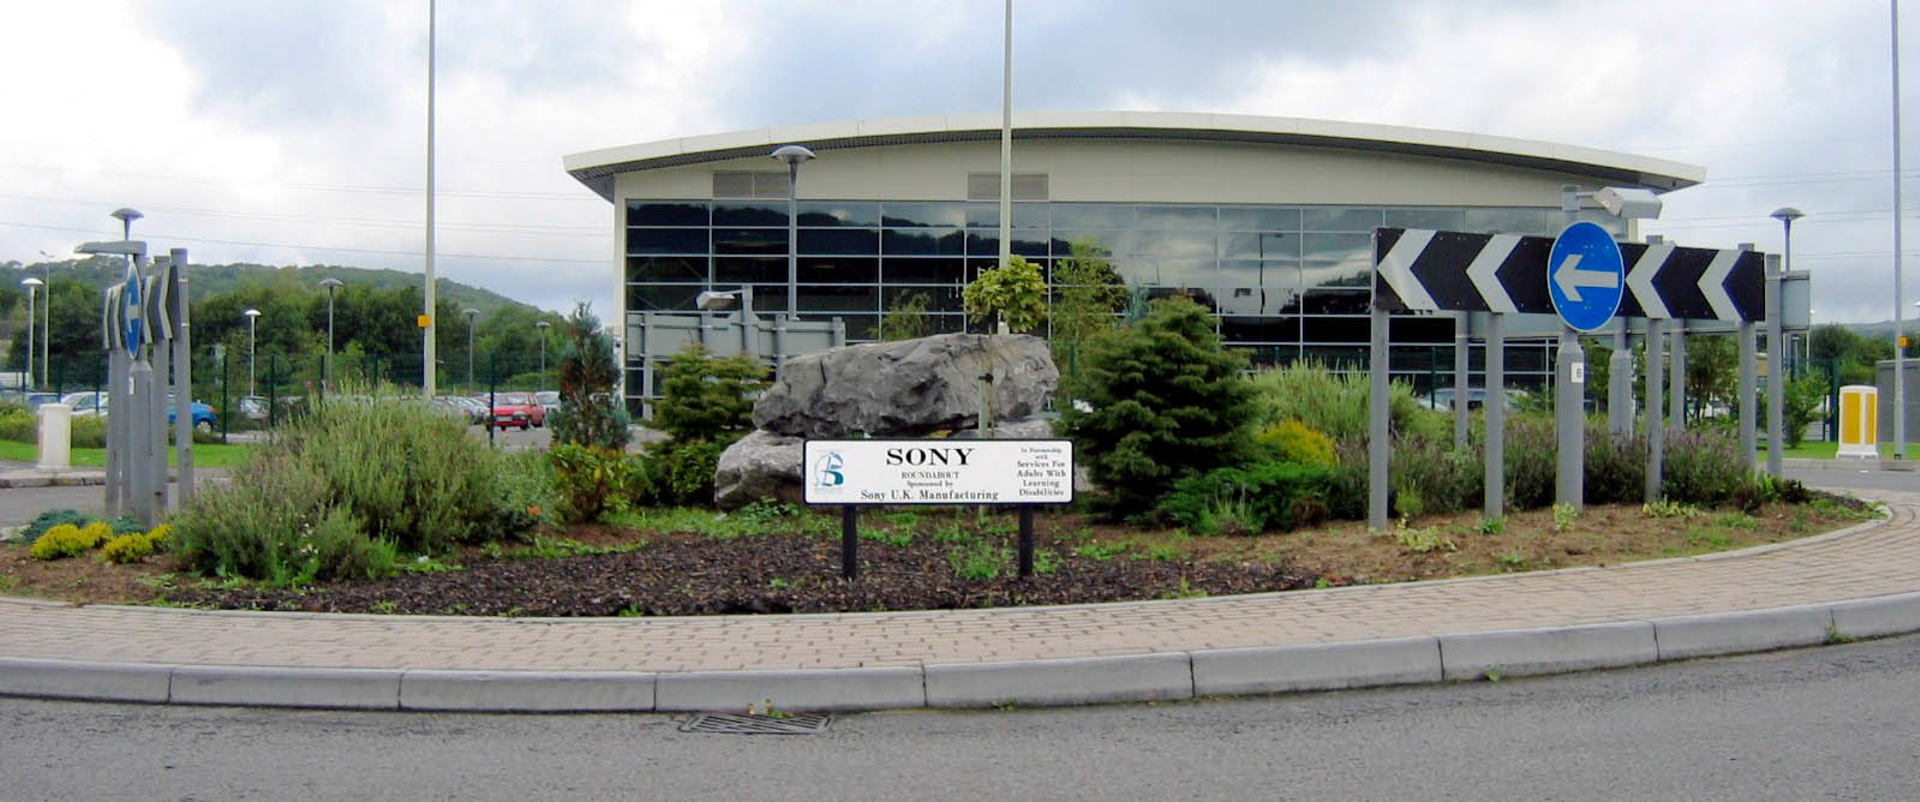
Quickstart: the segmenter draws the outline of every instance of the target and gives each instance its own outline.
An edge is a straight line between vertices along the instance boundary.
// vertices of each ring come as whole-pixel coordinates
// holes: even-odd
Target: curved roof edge
[[[1677,162],[1562,144],[1440,130],[1311,119],[1206,113],[1099,111],[1016,113],[1012,119],[1015,140],[1107,138],[1239,142],[1335,148],[1438,157],[1591,175],[1611,183],[1644,187],[1660,193],[1704,182],[1706,168]],[[759,129],[634,144],[567,155],[562,161],[566,171],[602,197],[613,200],[613,176],[622,173],[766,155],[775,146],[797,142],[819,151],[908,144],[999,140],[1000,116],[987,113],[855,121]]]

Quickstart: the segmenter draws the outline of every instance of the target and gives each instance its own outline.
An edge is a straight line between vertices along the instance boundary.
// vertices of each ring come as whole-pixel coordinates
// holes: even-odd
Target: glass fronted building
[[[1153,297],[1183,292],[1210,309],[1222,338],[1261,365],[1312,359],[1338,366],[1364,367],[1370,333],[1373,230],[1383,226],[1552,236],[1565,225],[1560,187],[1639,186],[1665,192],[1705,178],[1698,168],[1615,154],[1446,133],[1277,119],[1124,113],[1017,117],[1010,249],[1044,271],[1076,252],[1108,260],[1131,287]],[[901,121],[717,136],[579,154],[568,159],[569,172],[615,204],[619,293],[630,326],[647,314],[695,314],[698,293],[751,287],[754,308],[762,317],[839,318],[850,342],[875,339],[881,318],[910,297],[924,305],[932,332],[968,331],[960,289],[997,260],[1000,219],[997,128],[941,118],[942,125]],[[1391,322],[1392,370],[1421,388],[1450,385],[1455,318],[1451,315],[1396,315]],[[1549,348],[1520,342],[1508,346],[1508,376],[1515,385],[1544,383],[1550,375]],[[767,152],[790,141],[807,144],[820,158],[801,167],[797,188]],[[648,396],[644,354],[630,354],[626,394],[633,403]],[[1630,225],[1595,208],[1576,213],[1628,238]],[[788,254],[794,254],[796,310],[788,310]]]

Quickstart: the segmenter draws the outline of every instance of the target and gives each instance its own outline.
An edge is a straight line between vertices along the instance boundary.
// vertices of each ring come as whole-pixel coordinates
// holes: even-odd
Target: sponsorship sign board
[[[870,440],[807,440],[803,446],[804,500],[810,505],[978,505],[1065,504],[1073,500],[1073,448],[1066,439],[874,439]]]

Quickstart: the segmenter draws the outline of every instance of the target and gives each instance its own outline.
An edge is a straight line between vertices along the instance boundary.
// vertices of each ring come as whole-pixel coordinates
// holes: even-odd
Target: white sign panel
[[[1073,501],[1073,452],[1070,440],[991,440],[914,439],[910,440],[808,440],[803,448],[804,498],[807,504],[834,505],[989,504],[1064,504]]]

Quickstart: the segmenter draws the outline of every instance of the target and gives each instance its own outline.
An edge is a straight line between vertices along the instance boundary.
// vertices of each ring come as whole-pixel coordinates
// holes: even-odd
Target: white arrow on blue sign
[[[1548,261],[1548,290],[1553,305],[1562,321],[1575,330],[1586,332],[1597,330],[1612,320],[1623,296],[1625,275],[1624,262],[1618,245],[1605,229],[1592,222],[1582,221],[1568,225],[1554,242]]]
[[[128,267],[122,296],[124,315],[123,343],[129,355],[136,358],[143,343],[144,325],[142,318],[142,279],[136,267],[130,263]]]

